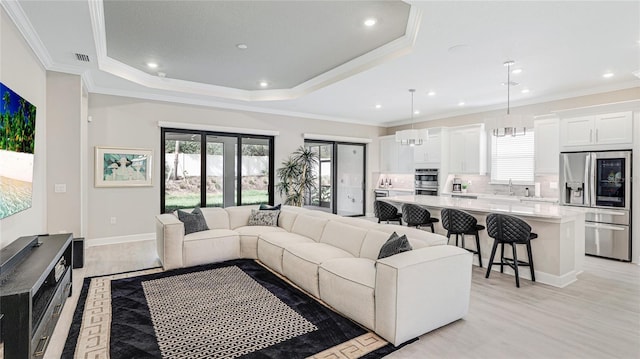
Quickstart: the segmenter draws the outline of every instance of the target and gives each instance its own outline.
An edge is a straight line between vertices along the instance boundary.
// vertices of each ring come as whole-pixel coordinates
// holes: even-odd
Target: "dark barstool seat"
[[[402,205],[402,216],[403,220],[407,223],[407,226],[414,226],[418,228],[423,225],[430,226],[432,233],[435,233],[434,228],[434,223],[440,222],[438,218],[433,218],[428,210],[418,205],[412,204],[407,204]]]
[[[398,221],[401,226],[402,224],[402,214],[398,212],[397,208],[393,205],[387,202],[376,200],[374,203],[374,214],[378,219],[378,223],[381,223],[381,221],[385,221],[389,224],[389,221]]]
[[[479,266],[482,267],[482,261],[479,236],[478,232],[486,228],[482,225],[477,224],[477,219],[470,214],[464,211],[446,208],[441,211],[442,226],[447,230],[447,238],[450,238],[451,233],[456,235],[456,246],[458,246],[458,236],[462,237],[462,248],[463,248],[473,253],[478,255],[479,262]],[[476,250],[472,250],[465,247],[464,235],[474,235],[476,240]]]
[[[536,233],[531,233],[531,228],[524,220],[509,215],[492,213],[488,215],[486,219],[488,230],[488,235],[494,239],[489,265],[485,277],[488,278],[493,264],[500,264],[500,272],[503,273],[504,265],[510,266],[515,271],[516,285],[519,288],[519,275],[518,266],[530,266],[531,280],[535,282],[534,266],[533,261],[530,241],[538,237]],[[517,259],[516,244],[525,244],[527,249],[528,263]],[[512,248],[512,258],[504,258],[504,244],[510,244]],[[501,245],[501,255],[500,262],[493,262],[498,243]]]

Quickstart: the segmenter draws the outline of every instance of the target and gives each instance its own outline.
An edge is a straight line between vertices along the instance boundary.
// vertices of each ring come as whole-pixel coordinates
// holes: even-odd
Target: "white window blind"
[[[514,182],[534,182],[534,131],[528,129],[525,136],[510,136],[498,137],[492,136],[491,151],[491,178],[492,182],[508,182],[510,178]]]

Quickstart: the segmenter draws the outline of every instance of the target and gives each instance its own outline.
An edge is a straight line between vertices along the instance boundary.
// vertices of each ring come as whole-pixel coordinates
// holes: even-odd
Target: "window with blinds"
[[[529,183],[534,181],[534,134],[533,130],[527,130],[526,135],[513,137],[513,136],[496,137],[492,135],[491,150],[491,182],[508,182],[510,178],[514,182],[525,182]]]

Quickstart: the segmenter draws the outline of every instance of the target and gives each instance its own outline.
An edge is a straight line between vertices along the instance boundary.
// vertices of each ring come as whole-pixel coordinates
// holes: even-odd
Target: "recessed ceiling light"
[[[375,107],[377,109],[379,109],[383,106],[380,104],[376,104]]]
[[[244,43],[240,43],[235,46],[239,49],[242,49],[243,50],[248,48],[248,46]]]
[[[419,110],[415,110],[414,113],[416,115],[420,114],[420,111]]]
[[[523,70],[520,68],[512,70],[513,75],[514,74],[518,74],[522,73]]]
[[[530,90],[526,88],[524,89],[523,90],[522,88],[521,93],[525,94],[530,92]]]
[[[430,91],[426,94],[429,96],[434,96],[436,93],[434,91]]]
[[[604,73],[602,76],[605,78],[610,78],[614,76],[614,73],[610,72],[606,72],[608,73]]]
[[[378,21],[374,18],[369,18],[364,21],[364,25],[368,27],[370,27],[374,26],[377,22]]]
[[[147,65],[148,67],[153,69],[158,68],[158,64],[154,62],[148,62]]]
[[[269,83],[265,81],[262,81],[259,83],[260,87],[265,88],[269,85]]]
[[[465,102],[464,101],[460,101],[458,104],[458,106],[464,106],[465,104]]]

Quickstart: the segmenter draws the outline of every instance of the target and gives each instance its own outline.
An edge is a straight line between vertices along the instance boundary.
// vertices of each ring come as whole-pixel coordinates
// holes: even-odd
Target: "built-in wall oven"
[[[586,254],[626,261],[631,261],[631,175],[632,151],[604,151],[602,152],[568,152],[560,154],[560,178],[561,188],[560,203],[564,205],[586,207],[585,250]]]
[[[415,170],[415,183],[414,181],[415,193],[417,195],[429,195],[436,196],[438,195],[439,181],[439,169],[435,168],[419,168]]]

